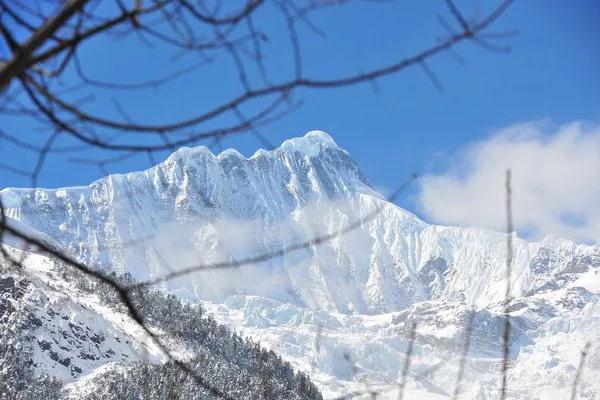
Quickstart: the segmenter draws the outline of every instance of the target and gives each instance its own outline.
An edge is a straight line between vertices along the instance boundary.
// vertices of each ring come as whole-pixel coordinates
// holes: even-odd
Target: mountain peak
[[[339,148],[331,136],[325,132],[320,130],[311,130],[302,137],[300,137],[289,139],[283,142],[279,148],[274,151],[281,151],[298,152],[303,153],[309,156],[317,156],[321,150],[325,148],[339,149]]]
[[[245,160],[251,160],[262,157],[267,158],[277,157],[283,153],[299,153],[311,157],[318,156],[322,150],[327,149],[341,150],[330,135],[323,131],[319,130],[311,130],[303,136],[285,140],[280,146],[272,150],[258,149],[252,156],[246,157],[237,150],[232,148],[228,148],[217,154],[213,153],[210,149],[205,146],[187,147],[181,147],[170,155],[167,160],[178,158],[187,159],[191,157],[203,155],[221,160],[232,157]]]

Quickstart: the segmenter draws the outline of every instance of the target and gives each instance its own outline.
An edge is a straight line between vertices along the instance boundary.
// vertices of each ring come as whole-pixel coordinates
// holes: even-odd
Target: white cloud
[[[578,241],[600,243],[600,126],[575,122],[550,131],[543,123],[536,122],[510,126],[497,132],[488,139],[475,143],[457,155],[455,162],[445,173],[423,177],[419,197],[420,206],[430,221],[445,224],[487,227],[500,230],[505,230],[505,210],[504,175],[507,168],[512,169],[514,222],[517,232],[536,239],[549,234]]]

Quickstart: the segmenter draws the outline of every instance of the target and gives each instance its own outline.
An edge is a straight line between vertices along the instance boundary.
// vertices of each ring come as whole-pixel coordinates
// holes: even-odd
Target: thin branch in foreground
[[[404,391],[406,383],[412,357],[414,343],[416,336],[416,326],[417,328],[416,322],[413,322],[410,329],[409,338],[410,338],[406,354],[400,382],[398,386],[398,400],[402,400],[404,395]]]
[[[500,392],[500,399],[503,400],[506,398],[508,373],[510,352],[510,336],[511,332],[510,315],[509,302],[510,304],[512,271],[513,254],[512,231],[513,233],[512,204],[511,171],[509,168],[506,172],[505,188],[506,192],[506,211],[507,233],[507,245],[506,268],[506,289],[504,301],[504,322],[502,340],[503,357],[501,365],[502,377],[502,382]]]
[[[460,11],[456,6],[452,0],[446,0],[446,4],[449,10],[464,31],[469,31],[470,27],[468,23]]]
[[[466,324],[464,336],[464,341],[463,348],[459,364],[459,370],[457,376],[454,393],[453,392],[452,400],[457,400],[461,390],[461,384],[464,377],[464,373],[466,362],[470,347],[471,343],[473,326],[475,315],[475,311],[470,308]]]
[[[44,23],[25,43],[18,48],[12,59],[5,64],[0,71],[0,93],[6,88],[13,78],[20,76],[27,67],[31,56],[38,48],[44,44],[46,40],[53,36],[56,31],[69,19],[77,12],[82,9],[88,0],[71,0],[65,4],[58,14]]]
[[[588,341],[581,352],[579,364],[577,370],[573,384],[571,394],[570,400],[576,400],[577,392],[578,385],[581,378],[583,369],[585,365],[586,359],[589,351],[591,347],[591,342]]]
[[[320,355],[321,351],[321,343],[323,331],[323,325],[320,323],[318,323],[314,341],[314,351],[313,356],[311,362],[311,373],[313,373],[314,375],[317,365],[318,359]]]

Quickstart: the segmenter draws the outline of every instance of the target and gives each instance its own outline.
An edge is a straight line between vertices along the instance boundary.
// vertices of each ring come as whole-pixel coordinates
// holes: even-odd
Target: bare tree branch
[[[591,347],[591,342],[587,341],[585,344],[580,356],[579,364],[576,373],[575,378],[573,382],[570,400],[576,400],[578,387],[582,374],[585,364],[588,353]]]
[[[416,330],[417,326],[416,323],[412,323],[410,330],[409,337],[409,342],[407,350],[401,375],[401,379],[398,388],[398,400],[402,400],[404,396],[404,392],[409,370],[412,357],[414,343],[416,336]]]
[[[506,399],[507,389],[509,362],[511,345],[510,340],[511,331],[510,314],[511,284],[512,274],[513,252],[512,233],[513,235],[512,202],[511,173],[510,169],[506,171],[505,191],[506,189],[506,211],[507,233],[506,277],[506,290],[504,300],[504,321],[502,339],[502,349],[503,349],[501,366],[502,380],[500,392],[500,400]]]
[[[22,45],[18,49],[11,60],[6,63],[0,70],[0,93],[4,90],[13,78],[21,75],[30,64],[30,59],[33,53],[49,38],[72,16],[77,12],[82,9],[88,0],[71,0],[66,3],[58,14],[54,17],[50,19],[39,29]]]

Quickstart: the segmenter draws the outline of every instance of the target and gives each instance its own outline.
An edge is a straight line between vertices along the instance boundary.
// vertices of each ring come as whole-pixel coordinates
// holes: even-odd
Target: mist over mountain
[[[406,393],[425,399],[447,398],[453,392],[467,318],[474,318],[472,345],[466,365],[463,399],[495,399],[499,383],[507,234],[483,229],[431,225],[384,199],[371,186],[350,155],[323,132],[317,131],[287,141],[273,151],[260,150],[248,159],[232,149],[216,155],[204,147],[182,148],[149,170],[108,176],[83,187],[51,189],[5,189],[0,191],[7,219],[91,266],[142,281],[192,266],[249,258],[338,231],[364,218],[358,228],[333,238],[262,262],[236,268],[195,272],[156,285],[167,300],[172,293],[181,301],[201,306],[218,321],[267,347],[310,376],[327,399],[369,386],[394,399],[407,346],[410,326],[417,322],[416,348]],[[514,236],[514,257],[512,273],[510,394],[516,399],[546,399],[567,397],[584,343],[596,338],[600,323],[600,247],[549,237],[540,242],[530,242]],[[149,368],[165,362],[158,354],[145,359],[139,352],[153,352],[127,331],[133,349],[113,343],[105,349],[96,347],[99,359],[78,367],[82,372],[66,374],[58,365],[76,351],[71,347],[35,367],[31,375],[48,374],[77,387],[102,380],[102,373],[125,374],[128,368]],[[587,371],[580,380],[582,396],[599,392],[600,359],[594,342]],[[44,264],[53,265],[44,285],[67,287],[59,277],[61,266],[41,255],[33,255],[30,265],[36,271]],[[4,279],[7,288],[2,295],[19,303],[25,286],[37,284]],[[106,335],[106,329],[122,330],[108,313],[88,318],[112,322],[90,328],[90,335]],[[31,351],[42,354],[54,335],[31,332]],[[101,356],[109,348],[141,363],[123,368],[121,355]],[[51,330],[60,320],[51,315],[34,328]],[[74,301],[64,311],[85,303],[93,291]],[[7,306],[0,311],[0,318],[7,316]],[[292,374],[279,381],[299,379]],[[65,311],[66,321],[75,314]]]

